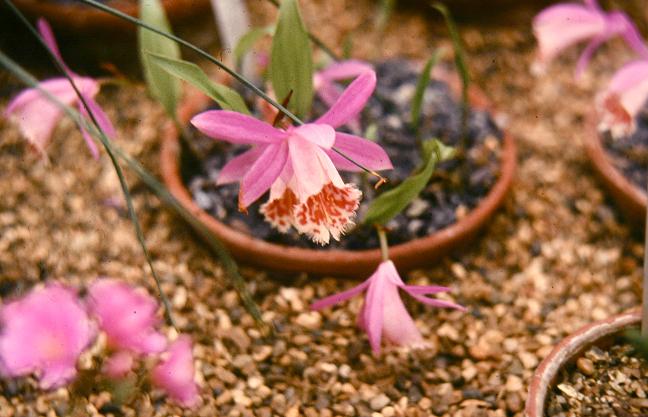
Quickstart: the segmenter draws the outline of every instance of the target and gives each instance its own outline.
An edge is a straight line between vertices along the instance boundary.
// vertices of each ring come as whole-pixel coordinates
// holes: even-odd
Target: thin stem
[[[140,20],[94,0],[78,0],[84,3],[147,29],[155,33],[168,38],[188,48],[216,65],[253,92],[269,103],[278,110],[283,113],[297,125],[305,124],[299,118],[244,77],[228,67],[205,51],[179,37],[151,26]],[[381,184],[388,180],[372,170],[357,162],[333,146],[332,150],[363,170],[377,177]]]
[[[385,261],[389,260],[389,250],[388,241],[386,233],[386,229],[382,226],[380,225],[376,225],[376,229],[379,237],[380,245],[382,260]]]
[[[14,13],[28,29],[46,51],[50,59],[58,69],[70,83],[80,101],[84,107],[93,124],[99,130],[101,141],[106,151],[109,156],[117,175],[126,200],[129,216],[134,227],[137,238],[145,256],[148,265],[150,269],[165,310],[165,316],[171,326],[176,327],[172,314],[169,300],[164,293],[161,286],[161,281],[155,269],[145,241],[144,235],[132,202],[132,197],[127,183],[122,170],[114,154],[108,145],[106,147],[107,137],[101,128],[90,106],[61,61],[49,48],[40,35],[24,16],[13,4],[10,0],[5,0],[5,2]]]
[[[643,289],[642,300],[641,333],[643,338],[648,338],[648,209],[646,212],[645,239],[644,255],[643,272],[643,281],[642,285]]]

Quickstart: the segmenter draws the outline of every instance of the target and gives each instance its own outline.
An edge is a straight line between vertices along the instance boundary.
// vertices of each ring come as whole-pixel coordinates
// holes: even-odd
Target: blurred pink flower
[[[39,152],[44,155],[54,129],[59,122],[63,115],[63,111],[44,94],[35,88],[30,88],[23,91],[8,104],[5,113],[7,117],[16,120],[20,131]],[[111,138],[116,134],[113,126],[105,113],[94,99],[100,88],[99,82],[91,78],[79,76],[73,72],[63,63],[64,69],[73,80],[104,132]],[[79,99],[71,83],[64,77],[57,77],[39,83],[39,87],[46,91],[66,105],[78,104],[80,113],[88,118],[85,108]],[[38,22],[38,29],[43,39],[51,51],[63,62],[55,39],[48,23],[42,17]],[[89,149],[95,159],[99,158],[99,152],[94,141],[88,132],[80,125],[81,131]]]
[[[426,345],[412,318],[407,311],[399,295],[399,289],[403,290],[420,302],[436,307],[456,308],[465,312],[465,308],[452,302],[429,298],[424,295],[450,291],[449,288],[437,286],[414,286],[404,284],[391,260],[381,262],[374,274],[361,284],[348,290],[320,300],[312,304],[311,309],[319,310],[349,299],[366,290],[367,292],[362,309],[358,318],[358,325],[367,333],[372,350],[375,355],[380,353],[382,335],[392,344],[416,348]]]
[[[635,117],[648,101],[648,59],[630,62],[617,71],[609,83],[605,91],[599,96],[598,103],[601,113],[601,121],[600,128],[611,130],[614,136],[632,133],[635,128]]]
[[[109,347],[116,350],[126,350],[139,354],[161,353],[166,347],[166,338],[155,329],[160,321],[156,313],[158,308],[157,301],[142,289],[137,289],[121,281],[107,278],[95,281],[90,287],[88,293],[88,304],[90,313],[96,317],[99,323],[100,329],[106,333]]]
[[[331,236],[337,240],[353,223],[351,219],[358,206],[361,193],[354,185],[344,183],[336,168],[347,170],[358,170],[356,166],[332,150],[333,146],[363,165],[374,170],[390,169],[392,165],[384,150],[376,144],[363,138],[334,131],[359,114],[375,88],[376,79],[374,71],[362,74],[351,83],[331,108],[315,122],[285,129],[280,129],[246,115],[230,111],[216,110],[199,113],[190,122],[207,136],[237,144],[257,145],[228,162],[222,169],[217,184],[240,182],[239,208],[243,211],[270,189],[270,200],[261,207],[261,211],[273,226],[285,233],[292,225],[301,233],[305,233],[318,243],[328,243]]]
[[[336,82],[352,79],[366,72],[372,72],[374,68],[368,63],[357,60],[346,60],[344,61],[335,62],[324,69],[315,73],[313,79],[315,91],[325,104],[330,107],[333,106],[342,94],[343,90]],[[361,127],[358,114],[346,124],[354,131],[359,131]]]
[[[134,354],[131,352],[126,350],[122,350],[116,352],[104,361],[103,372],[111,378],[116,379],[123,378],[133,367],[135,360]]]
[[[536,69],[543,70],[552,59],[565,49],[583,41],[589,40],[578,61],[575,73],[577,78],[585,69],[595,51],[605,42],[617,35],[621,35],[630,47],[642,56],[648,57],[648,49],[642,40],[636,28],[629,18],[623,12],[615,11],[609,13],[602,10],[595,0],[585,0],[583,4],[573,3],[563,3],[554,5],[545,9],[536,16],[533,21],[533,30],[539,45],[539,58],[536,64]]]
[[[194,367],[191,341],[189,337],[182,335],[170,345],[167,353],[168,357],[161,363],[152,370],[152,380],[155,385],[162,389],[175,401],[179,404],[185,407],[195,407],[200,401],[197,385],[194,378],[195,371]]]
[[[2,372],[8,376],[14,377],[35,373],[40,381],[40,386],[45,389],[60,387],[75,377],[77,361],[80,355],[94,339],[95,329],[74,292],[57,284],[52,284],[42,288],[34,289],[24,297],[6,304],[0,308],[0,320],[2,327],[0,334],[0,360]]]

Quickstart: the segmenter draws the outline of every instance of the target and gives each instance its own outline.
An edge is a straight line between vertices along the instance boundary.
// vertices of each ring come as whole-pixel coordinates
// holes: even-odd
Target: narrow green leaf
[[[376,123],[372,123],[367,126],[367,127],[364,132],[363,137],[367,139],[375,142],[378,138],[378,127]]]
[[[144,77],[150,94],[163,105],[168,115],[174,119],[176,118],[176,108],[180,93],[179,81],[167,72],[152,64],[146,52],[155,53],[179,60],[180,56],[179,46],[176,42],[141,27],[138,29],[139,51]],[[142,21],[156,28],[170,33],[171,29],[160,0],[139,0],[140,6],[140,17]]]
[[[271,35],[275,29],[274,25],[269,25],[269,26],[257,28],[253,28],[240,38],[237,44],[234,49],[233,53],[235,62],[240,63],[245,54],[249,52],[259,39],[266,35]]]
[[[380,0],[379,13],[377,20],[376,19],[378,30],[380,31],[384,30],[385,27],[389,21],[392,15],[396,5],[396,0]]]
[[[644,358],[648,359],[648,337],[642,337],[640,330],[628,330],[624,332],[625,338],[632,344],[634,345],[637,350]]]
[[[160,55],[151,53],[147,53],[152,63],[158,66],[168,73],[191,84],[203,92],[219,104],[220,107],[227,110],[231,110],[246,114],[251,114],[242,98],[236,91],[225,86],[211,81],[201,68],[195,64],[187,61],[173,59]]]
[[[450,12],[444,4],[440,3],[434,3],[433,7],[441,13],[445,21],[452,40],[456,65],[461,77],[464,94],[467,96],[467,91],[470,81],[469,73],[466,62],[466,55],[462,45],[461,39],[455,23]]]
[[[436,139],[434,139],[423,142],[423,162],[421,167],[413,174],[396,187],[383,193],[373,200],[367,212],[363,221],[366,224],[375,224],[384,225],[403,210],[424,190],[432,175],[438,162],[445,160],[451,157],[454,152],[453,148],[446,146]]]
[[[313,73],[312,50],[309,37],[299,11],[297,0],[283,0],[280,7],[278,22],[272,44],[270,68],[270,76],[276,97],[286,97],[292,89],[293,95],[289,109],[302,118],[309,113],[311,107],[313,95]]]
[[[423,70],[420,75],[417,84],[416,89],[411,106],[411,121],[412,125],[416,130],[418,127],[418,123],[420,118],[424,94],[430,81],[430,74],[432,69],[437,63],[441,57],[442,49],[438,48],[433,54],[426,63]]]

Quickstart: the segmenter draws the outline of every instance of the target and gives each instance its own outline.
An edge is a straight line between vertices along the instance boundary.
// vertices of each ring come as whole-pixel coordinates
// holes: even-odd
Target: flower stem
[[[376,229],[379,237],[382,260],[385,261],[389,260],[389,250],[388,241],[386,233],[386,228],[380,225],[376,225]]]

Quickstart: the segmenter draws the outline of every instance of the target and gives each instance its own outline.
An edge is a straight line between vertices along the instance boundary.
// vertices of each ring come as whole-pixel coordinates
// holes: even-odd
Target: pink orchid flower
[[[376,356],[380,353],[382,335],[392,344],[416,348],[426,345],[412,318],[407,311],[399,295],[399,289],[403,290],[420,302],[436,307],[453,308],[465,311],[465,308],[452,302],[429,298],[424,295],[450,291],[448,287],[434,286],[414,286],[404,284],[391,260],[381,262],[374,274],[361,284],[348,290],[313,303],[311,309],[319,310],[349,299],[366,290],[367,292],[364,303],[358,318],[358,325],[367,333],[372,350]]]
[[[162,389],[175,401],[184,407],[190,408],[196,406],[200,401],[198,387],[195,381],[194,376],[195,370],[193,360],[191,339],[187,336],[180,336],[176,341],[171,344],[167,353],[168,357],[161,363],[154,368],[152,372],[152,380],[155,385]]]
[[[133,367],[135,363],[135,356],[132,352],[125,350],[117,351],[105,361],[103,365],[103,372],[109,377],[115,379],[120,379],[127,375]]]
[[[272,225],[284,233],[293,225],[298,232],[306,234],[319,243],[328,243],[331,237],[337,240],[353,223],[351,219],[358,206],[361,193],[354,185],[344,183],[336,169],[355,171],[360,169],[333,150],[333,146],[352,159],[370,169],[380,170],[393,168],[389,158],[379,145],[360,137],[337,132],[333,130],[357,116],[373,92],[376,82],[375,72],[371,71],[362,74],[351,83],[331,108],[315,122],[296,127],[281,129],[246,115],[230,111],[216,110],[203,112],[192,119],[191,123],[203,133],[213,138],[236,144],[248,144],[256,146],[226,163],[220,173],[217,184],[240,182],[239,207],[243,211],[270,189],[270,200],[261,207],[261,212]]]
[[[88,292],[88,307],[91,314],[97,318],[101,330],[106,333],[109,347],[117,351],[124,350],[139,354],[149,354],[162,352],[167,346],[166,338],[155,329],[160,321],[156,313],[158,308],[156,300],[143,290],[135,288],[121,281],[107,278],[98,280],[91,285]]]
[[[543,70],[552,59],[566,48],[583,41],[589,40],[577,63],[575,74],[578,78],[585,69],[595,51],[605,42],[617,35],[621,35],[632,49],[641,55],[648,57],[648,49],[643,42],[636,28],[625,13],[617,11],[608,13],[601,9],[595,0],[585,0],[583,4],[573,3],[564,3],[551,6],[545,9],[536,16],[533,21],[533,30],[539,44],[539,59],[536,65],[536,69]]]
[[[2,373],[12,377],[21,376],[35,373],[39,379],[40,386],[44,389],[56,388],[65,384],[76,376],[76,364],[80,355],[94,339],[96,331],[74,292],[58,284],[52,284],[45,287],[33,290],[23,298],[11,302],[0,307],[0,320],[2,327],[0,334],[0,360]]]
[[[30,88],[23,91],[8,104],[5,112],[6,116],[15,120],[21,132],[28,140],[41,154],[45,155],[45,148],[51,139],[54,129],[63,116],[63,111],[44,94],[35,88]],[[63,63],[65,71],[73,80],[103,131],[110,137],[115,136],[115,131],[113,126],[105,113],[94,99],[100,89],[100,83],[91,78],[79,76],[73,72]],[[57,77],[39,83],[39,87],[46,91],[66,105],[78,104],[79,112],[88,118],[88,114],[78,97],[71,83],[64,77]],[[50,26],[45,20],[40,18],[37,25],[42,38],[49,48],[62,63],[63,61]],[[82,134],[91,153],[96,160],[99,156],[99,151],[93,139],[84,127],[80,126]]]
[[[324,103],[330,107],[334,105],[341,95],[343,90],[336,82],[352,79],[366,72],[374,71],[372,66],[365,62],[357,60],[347,60],[345,61],[335,62],[324,69],[315,73],[313,79],[315,91]],[[361,127],[358,115],[352,119],[346,124],[354,131],[359,131]]]
[[[633,133],[635,126],[635,117],[647,102],[648,98],[648,59],[630,62],[617,71],[609,83],[606,90],[600,97],[598,101],[602,114],[600,128],[611,130],[614,136]]]

